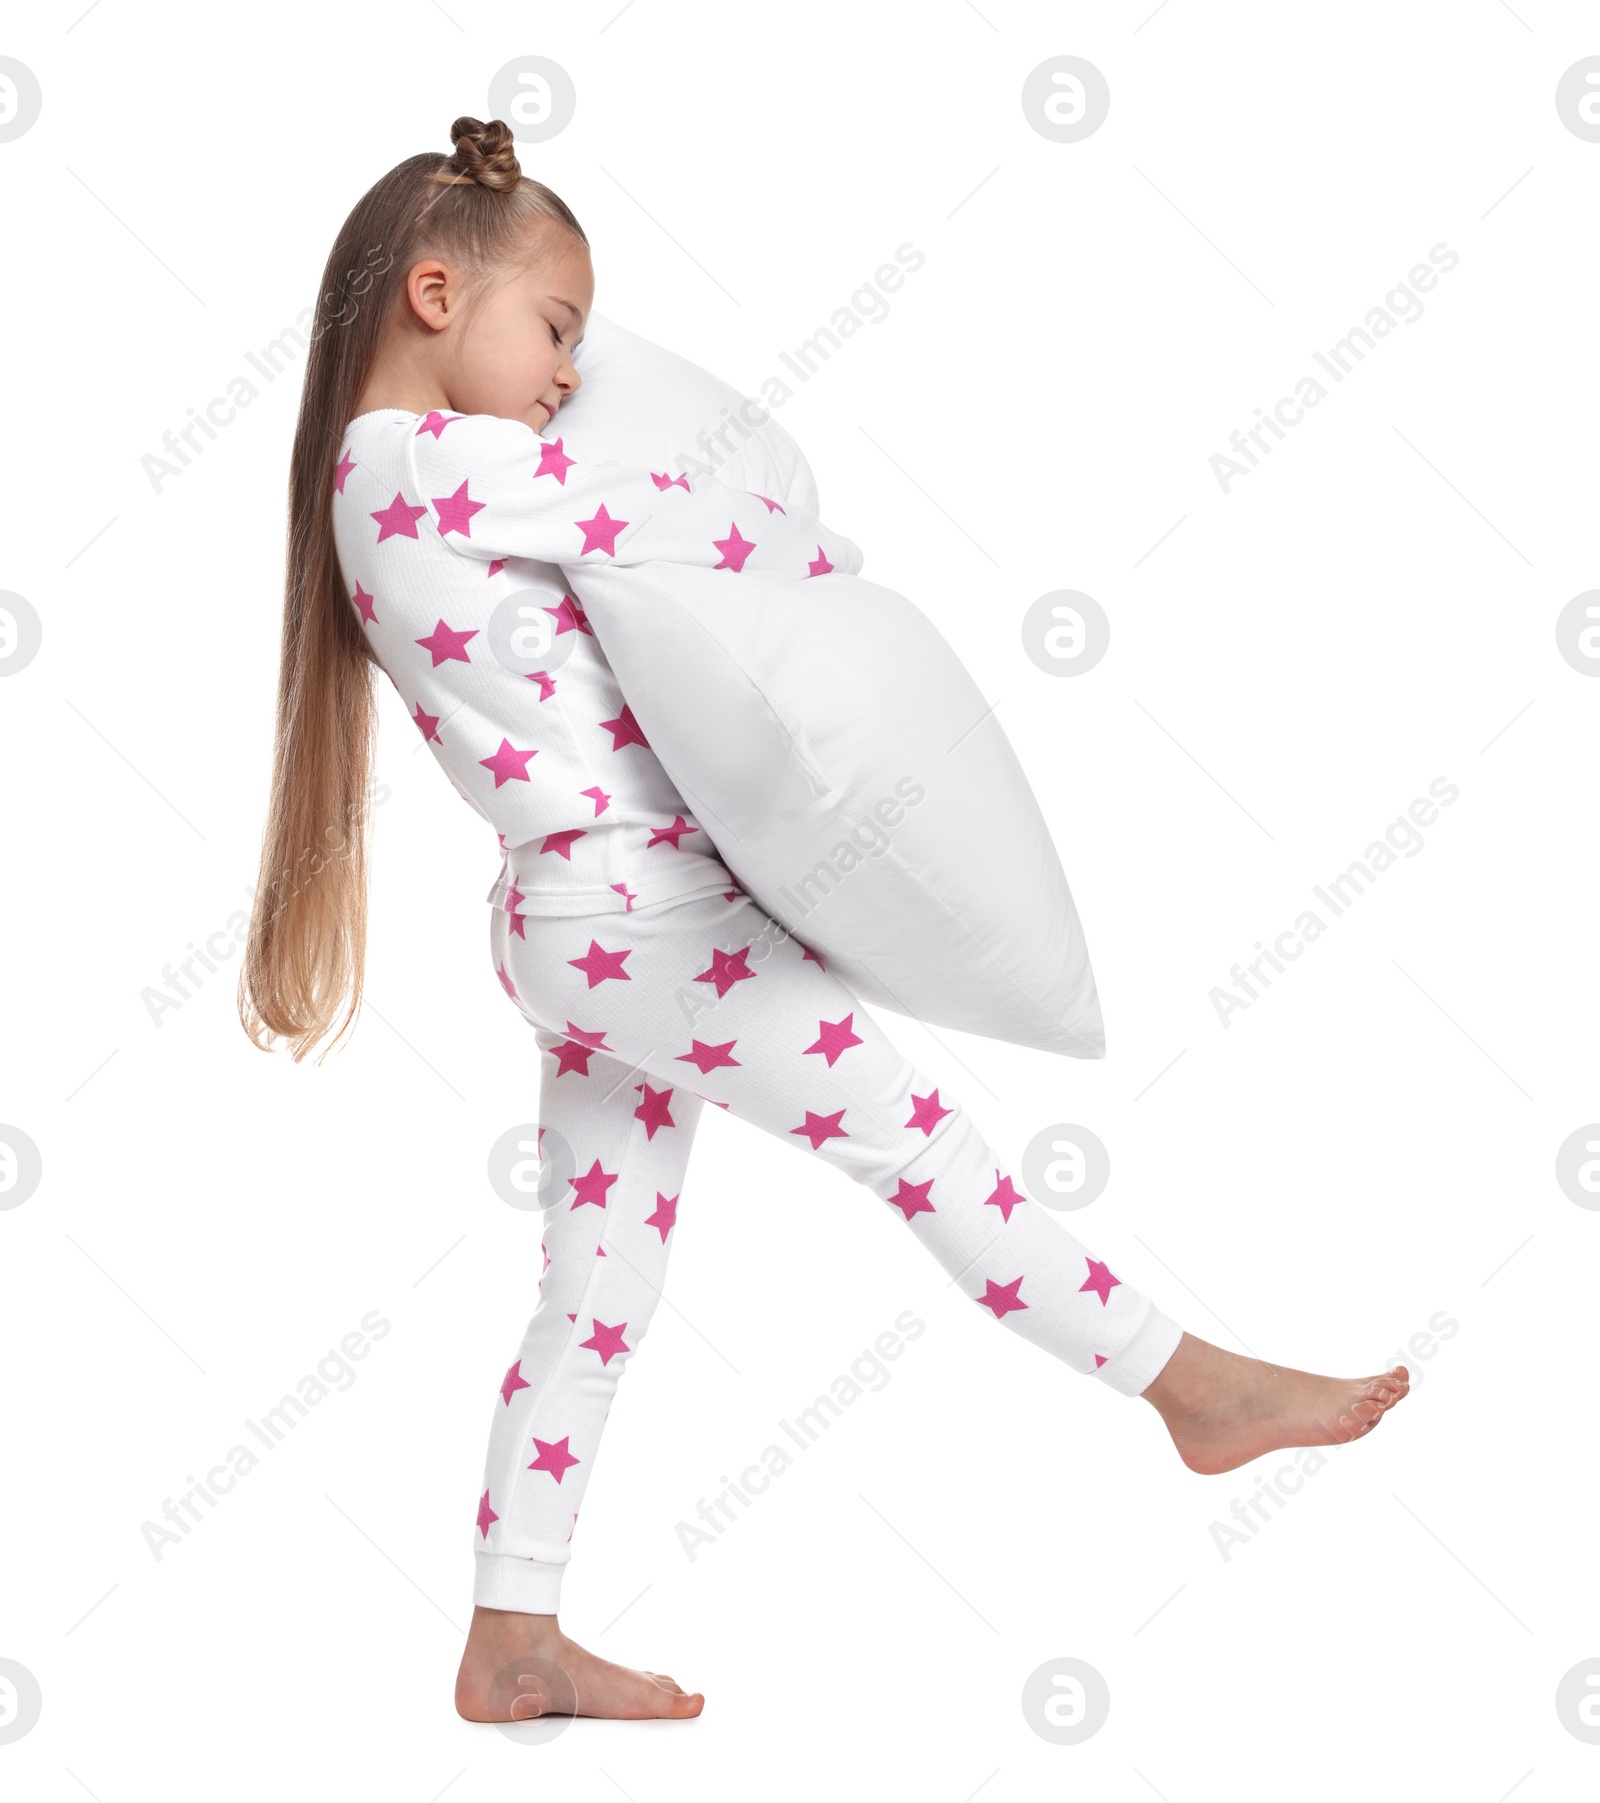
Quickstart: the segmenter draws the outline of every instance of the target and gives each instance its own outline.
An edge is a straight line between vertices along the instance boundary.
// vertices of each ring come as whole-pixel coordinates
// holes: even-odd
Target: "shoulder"
[[[479,464],[490,467],[539,460],[545,440],[526,422],[491,414],[457,414],[434,412],[416,419],[408,439],[419,468]]]
[[[439,414],[420,419],[408,439],[414,483],[421,499],[434,502],[446,496],[475,513],[486,506],[483,525],[539,512],[570,490],[569,475],[578,461],[563,448],[560,437],[544,437],[524,421],[490,414]]]

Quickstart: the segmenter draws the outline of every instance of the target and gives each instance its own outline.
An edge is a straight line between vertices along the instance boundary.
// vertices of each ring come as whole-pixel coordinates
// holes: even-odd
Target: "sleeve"
[[[850,540],[824,526],[816,514],[703,476],[691,491],[687,476],[613,461],[589,462],[559,434],[543,437],[523,422],[486,414],[430,416],[408,443],[415,488],[410,506],[426,508],[427,521],[448,545],[476,559],[526,558],[572,567],[594,564],[633,565],[653,560],[740,572],[766,572],[800,577],[861,570],[862,554]]]

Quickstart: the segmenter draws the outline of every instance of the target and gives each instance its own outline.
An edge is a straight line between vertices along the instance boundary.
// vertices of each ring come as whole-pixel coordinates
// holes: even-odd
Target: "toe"
[[[1381,1416],[1383,1410],[1375,1403],[1365,1398],[1348,1403],[1337,1419],[1337,1426],[1341,1436],[1349,1441],[1361,1437],[1367,1433]]]

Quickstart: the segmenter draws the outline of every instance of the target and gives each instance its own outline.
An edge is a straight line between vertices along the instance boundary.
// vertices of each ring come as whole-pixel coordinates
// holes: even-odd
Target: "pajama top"
[[[564,914],[617,910],[738,887],[640,730],[579,602],[552,566],[665,559],[728,571],[732,582],[747,568],[807,576],[860,567],[860,551],[809,514],[707,477],[691,492],[687,478],[611,462],[584,462],[522,422],[487,414],[416,414],[383,408],[350,421],[334,477],[333,526],[340,572],[371,649],[454,788],[495,828],[504,856],[487,899],[512,911]]]

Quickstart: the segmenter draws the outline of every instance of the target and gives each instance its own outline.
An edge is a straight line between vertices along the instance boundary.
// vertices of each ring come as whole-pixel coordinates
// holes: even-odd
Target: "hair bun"
[[[452,123],[451,134],[455,149],[451,162],[457,173],[493,190],[502,191],[515,187],[522,178],[520,164],[514,152],[514,138],[510,127],[503,120],[492,120],[486,123],[469,116],[460,116]]]

